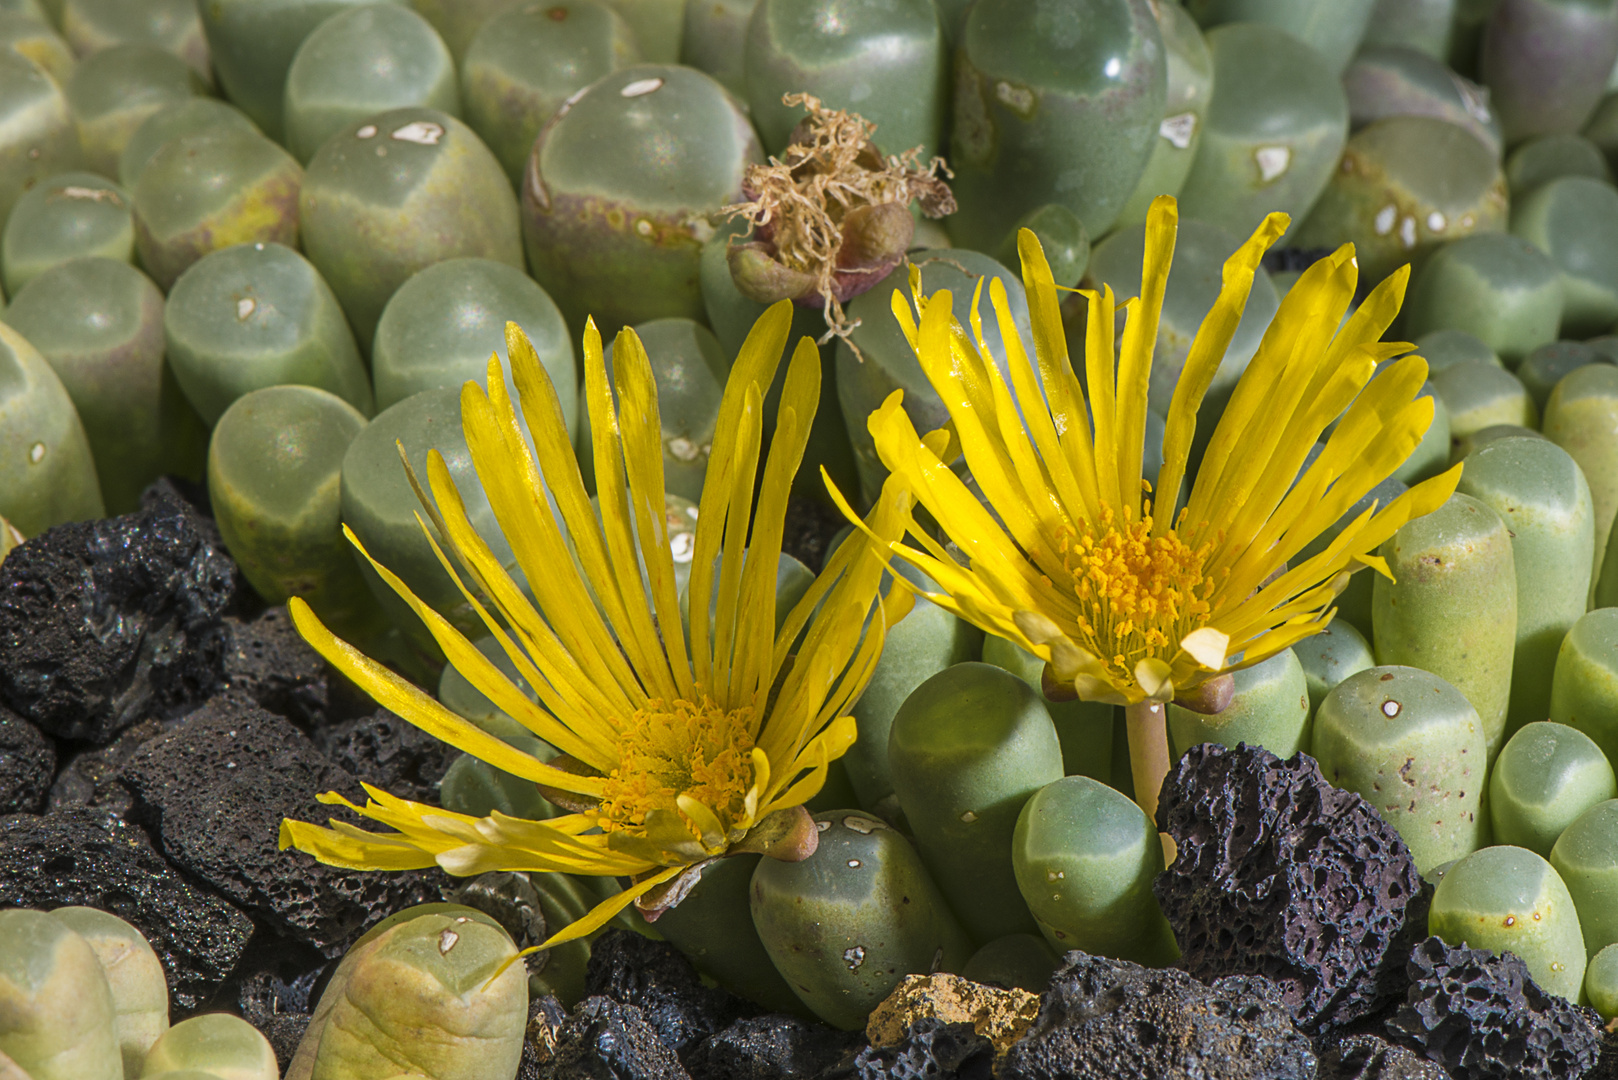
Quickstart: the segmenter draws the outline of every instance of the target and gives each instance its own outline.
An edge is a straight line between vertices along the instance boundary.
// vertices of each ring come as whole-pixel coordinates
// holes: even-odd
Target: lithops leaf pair
[[[368,932],[347,952],[313,1012],[310,1025],[286,1073],[288,1080],[340,1080],[413,1074],[443,1080],[509,1080],[519,1065],[528,1008],[527,975],[509,936],[494,918],[476,909],[435,903],[412,908],[389,917]]]
[[[33,1080],[118,1080],[139,1075],[150,1048],[168,1029],[167,989],[163,969],[148,943],[132,926],[115,916],[89,908],[66,907],[48,914],[24,909],[0,910],[0,1060],[8,1059]]]

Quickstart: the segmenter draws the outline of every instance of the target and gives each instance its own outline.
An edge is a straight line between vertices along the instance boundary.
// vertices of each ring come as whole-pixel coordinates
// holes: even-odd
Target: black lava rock
[[[164,965],[173,1008],[184,1012],[203,1002],[230,975],[255,929],[248,916],[211,891],[188,883],[165,863],[138,828],[122,823],[109,830],[94,812],[67,810],[45,816],[17,815],[0,818],[0,907],[16,906],[46,910],[65,905],[82,905],[108,911],[133,924],[147,939]]]
[[[1347,1037],[1338,1042],[1321,1057],[1320,1080],[1449,1080],[1449,1076],[1441,1067],[1403,1047],[1391,1045],[1374,1034],[1360,1034]]]
[[[550,1049],[536,1064],[535,1075],[539,1080],[688,1080],[689,1076],[670,1046],[662,1040],[635,1005],[621,1004],[607,997],[596,996],[584,998],[558,1026],[545,1025],[545,1030],[530,1036],[530,1042],[538,1041]]]
[[[301,638],[284,606],[271,607],[249,622],[229,616],[224,620],[228,638],[224,658],[224,686],[248,694],[262,707],[305,728],[325,722],[328,708],[328,668],[323,658]]]
[[[1463,946],[1451,947],[1435,936],[1419,944],[1408,959],[1409,986],[1406,1003],[1387,1024],[1388,1037],[1441,1065],[1456,1080],[1568,1078],[1578,1080],[1595,1067],[1603,1049],[1598,1014],[1541,989],[1532,979],[1524,962],[1512,953],[1500,955]]]
[[[92,810],[110,827],[113,823],[127,821],[134,799],[118,778],[122,768],[142,745],[162,734],[171,726],[155,719],[146,719],[126,728],[107,746],[87,750],[73,756],[58,774],[48,796],[48,811],[52,813],[68,808]]]
[[[1594,1069],[1583,1080],[1618,1080],[1618,1028],[1612,1028],[1606,1031],[1602,1045],[1600,1057]]]
[[[334,810],[315,801],[318,793],[334,789],[359,802],[364,799],[356,780],[323,757],[299,729],[240,694],[218,696],[165,733],[141,746],[122,770],[121,779],[137,798],[134,813],[150,827],[166,857],[257,916],[276,932],[310,944],[328,956],[337,955],[373,923],[403,907],[440,899],[438,871],[364,872],[326,866],[299,852],[278,850],[278,832],[284,816],[324,822]]]
[[[151,499],[135,514],[55,527],[12,550],[0,566],[0,700],[56,738],[105,744],[135,720],[155,715],[177,715],[211,695],[222,681],[225,638],[222,617],[235,598],[238,573],[207,521],[169,489],[156,489]]]
[[[33,813],[43,809],[55,774],[56,756],[54,746],[35,726],[6,709],[0,707],[0,814]]]
[[[615,930],[593,941],[585,979],[585,996],[603,996],[621,1004],[636,1006],[643,1018],[682,1060],[705,1038],[724,1028],[742,1012],[739,1000],[723,990],[704,986],[689,961],[672,946],[625,930]]]
[[[1175,839],[1179,856],[1154,883],[1154,891],[1183,951],[1180,966],[1204,981],[1235,973],[1261,974],[1274,981],[1301,1028],[1314,1034],[1371,1013],[1402,990],[1411,902],[1421,891],[1421,876],[1397,832],[1359,795],[1332,787],[1323,777],[1315,760],[1302,753],[1285,762],[1259,747],[1204,744],[1188,750],[1163,785],[1157,826]]]
[[[549,1060],[555,1034],[567,1020],[567,1011],[553,994],[538,998],[530,998],[528,1021],[526,1026],[523,1050],[515,1080],[539,1080],[542,1068]]]
[[[1068,1080],[1075,1077],[1105,1077],[1111,1080],[1161,1080],[1165,1077],[1216,1077],[1222,1080],[1314,1080],[1318,1064],[1308,1039],[1297,1030],[1275,987],[1262,977],[1235,976],[1206,987],[1179,969],[1155,969],[1073,951],[1053,976],[1029,1033],[1008,1049],[997,1073],[999,1080]]]
[[[312,971],[299,978],[287,982],[268,970],[255,974],[243,981],[237,1002],[242,1016],[265,1036],[274,1051],[282,1073],[286,1071],[311,1020],[312,1005],[311,992],[320,972]]]
[[[821,1080],[991,1080],[995,1050],[988,1039],[978,1034],[970,1022],[948,1023],[933,1017],[924,1017],[911,1024],[903,1041],[888,1047],[865,1046],[857,1051],[850,1062],[822,1073]]]
[[[739,1019],[705,1039],[684,1061],[693,1080],[812,1080],[844,1058],[852,1058],[864,1042],[862,1033],[842,1031],[779,1013]]]
[[[397,796],[419,802],[437,803],[439,782],[461,752],[386,710],[379,709],[371,715],[317,729],[314,737],[316,745],[329,758],[351,775]]]

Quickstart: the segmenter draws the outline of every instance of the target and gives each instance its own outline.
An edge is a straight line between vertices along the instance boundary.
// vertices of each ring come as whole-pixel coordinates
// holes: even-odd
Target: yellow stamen
[[[619,766],[607,777],[601,811],[601,825],[605,831],[640,828],[652,812],[661,810],[682,815],[698,837],[701,831],[677,808],[678,797],[688,795],[709,808],[727,830],[745,817],[745,799],[755,777],[750,755],[754,744],[751,736],[752,708],[722,709],[705,695],[698,702],[650,700],[630,717],[621,731]]]
[[[1191,548],[1173,528],[1154,536],[1149,504],[1142,519],[1119,524],[1110,507],[1104,507],[1099,525],[1083,524],[1082,534],[1063,529],[1058,550],[1081,606],[1074,641],[1101,659],[1122,681],[1130,679],[1137,661],[1160,653],[1209,621],[1215,582],[1204,570],[1212,544]]]

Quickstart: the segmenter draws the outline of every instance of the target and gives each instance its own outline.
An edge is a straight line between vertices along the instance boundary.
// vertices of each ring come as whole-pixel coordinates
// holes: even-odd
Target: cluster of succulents
[[[269,1041],[247,1021],[230,1013],[202,1012],[172,1026],[164,968],[143,935],[114,914],[83,907],[60,907],[48,913],[16,908],[0,911],[0,1072],[9,1080],[260,1080],[377,1077],[455,1077],[467,1080],[508,1080],[517,1070],[528,1012],[528,987],[512,940],[497,921],[477,909],[449,904],[432,904],[406,909],[379,922],[349,950],[331,976],[293,1061],[279,1063]]]
[[[856,1029],[907,973],[944,971],[1038,991],[1068,949],[1161,968],[1183,950],[1152,888],[1176,855],[1156,803],[1168,764],[1206,742],[1313,757],[1326,780],[1375,808],[1434,887],[1427,929],[1452,945],[1516,954],[1540,988],[1618,1018],[1618,4],[1553,0],[902,0],[864,7],[823,0],[5,0],[0,18],[0,552],[55,525],[129,511],[162,474],[205,484],[223,543],[265,603],[287,603],[315,647],[386,704],[465,752],[441,782],[437,809],[397,799],[362,809],[401,833],[287,831],[285,841],[330,861],[465,871],[479,908],[518,905],[548,948],[524,967],[506,930],[475,911],[406,911],[372,929],[335,973],[289,1076],[381,1076],[365,996],[415,979],[444,1036],[394,1072],[502,1080],[515,1072],[530,992],[579,1000],[592,936],[610,917],[671,941],[708,977],[746,999]],[[1357,446],[1381,470],[1281,558],[1283,528],[1260,516],[1224,567],[1251,592],[1330,565],[1242,627],[1252,652],[1200,644],[1118,676],[1046,615],[972,579],[979,563],[1041,559],[1005,492],[1044,485],[1054,506],[1081,487],[1053,463],[1074,418],[1115,470],[1092,503],[1147,517],[1135,481],[1218,522],[1220,559],[1247,503],[1337,505],[1308,470]],[[250,1037],[167,1026],[161,986],[110,970],[111,916],[0,911],[0,991],[22,1002],[0,1048],[26,1076],[275,1075]],[[758,785],[632,814],[616,708],[663,723],[695,670],[701,705],[749,733],[700,762],[746,760]],[[814,679],[821,695],[796,727],[767,713]],[[557,672],[572,662],[589,719],[564,719]],[[946,514],[919,491],[944,448],[937,481],[970,494]],[[787,545],[784,520],[842,519],[860,520]],[[1272,389],[1285,421],[1264,432],[1260,404]],[[519,531],[518,507],[565,526]],[[909,525],[914,558],[887,560]],[[956,321],[927,321],[941,290]],[[1354,543],[1414,505],[1363,551]],[[204,1043],[244,1058],[211,1064]]]

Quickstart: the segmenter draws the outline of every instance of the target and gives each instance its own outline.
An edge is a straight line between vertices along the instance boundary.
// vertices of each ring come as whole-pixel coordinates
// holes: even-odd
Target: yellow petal
[[[1094,430],[1095,464],[1099,497],[1102,505],[1113,508],[1121,518],[1123,509],[1118,467],[1119,453],[1114,380],[1116,357],[1114,346],[1115,302],[1110,286],[1103,284],[1101,292],[1082,291],[1088,305],[1085,359],[1091,416]]]
[[[702,489],[687,595],[704,598],[714,596],[714,574],[731,511],[730,503],[737,485],[733,475],[743,450],[740,444],[752,438],[752,455],[746,466],[750,471],[756,463],[757,436],[752,426],[744,425],[743,412],[753,408],[771,383],[790,329],[792,305],[784,300],[770,307],[754,324],[739,353],[726,383],[714,429],[714,440]],[[713,670],[714,652],[705,644],[715,640],[707,603],[692,603],[689,612],[695,681],[706,686],[720,685]]]
[[[1271,212],[1252,235],[1223,265],[1221,292],[1195,336],[1173,394],[1165,428],[1164,463],[1156,484],[1160,499],[1173,500],[1184,479],[1195,430],[1197,413],[1238,327],[1264,252],[1283,234],[1291,219],[1285,214]],[[1154,517],[1153,534],[1161,537],[1172,525],[1174,514],[1161,512]]]
[[[1137,683],[1148,700],[1160,702],[1171,700],[1174,694],[1174,686],[1171,680],[1172,672],[1169,664],[1156,657],[1148,657],[1139,661],[1135,666],[1134,672]]]
[[[670,880],[683,870],[683,865],[668,868],[638,882],[630,888],[599,904],[583,917],[554,934],[539,946],[540,951],[589,935],[604,925],[631,903],[653,888]]]
[[[434,737],[514,775],[567,791],[598,796],[602,791],[600,779],[577,776],[552,767],[493,736],[455,714],[413,684],[384,667],[330,633],[304,601],[295,597],[288,604],[295,626],[312,647],[382,705]]]
[[[396,871],[427,868],[435,865],[435,856],[412,845],[400,838],[369,834],[364,839],[293,819],[282,819],[278,841],[280,851],[292,847],[313,856],[322,863],[354,870],[383,870]]]
[[[1040,379],[1062,454],[1039,447],[1050,468],[1059,469],[1054,460],[1062,458],[1071,463],[1071,472],[1079,497],[1064,496],[1071,514],[1095,521],[1101,515],[1094,454],[1088,411],[1069,357],[1059,300],[1052,273],[1034,232],[1021,228],[1018,235],[1018,246]],[[1025,394],[1019,385],[1018,394],[1025,410],[1040,413],[1032,394]],[[1003,339],[1014,337],[1003,332]]]
[[[1180,640],[1180,646],[1200,664],[1211,671],[1218,672],[1224,668],[1229,644],[1229,636],[1211,627],[1203,627],[1193,631]]]
[[[1121,494],[1140,491],[1142,477],[1141,462],[1144,443],[1152,356],[1157,342],[1160,319],[1177,233],[1177,210],[1173,197],[1159,196],[1151,203],[1147,218],[1139,306],[1133,309],[1124,330],[1118,366],[1116,399],[1118,454],[1118,484]]]

